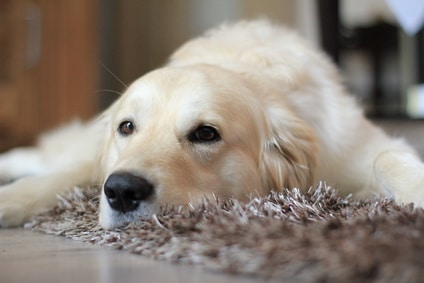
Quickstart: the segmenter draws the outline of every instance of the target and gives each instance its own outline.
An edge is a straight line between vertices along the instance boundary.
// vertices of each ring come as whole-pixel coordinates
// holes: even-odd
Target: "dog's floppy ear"
[[[262,145],[262,151],[259,165],[263,184],[266,189],[279,191],[285,188],[295,188],[307,189],[314,183],[314,174],[318,150],[314,133],[311,127],[292,113],[278,108],[271,108],[266,115],[266,137]]]

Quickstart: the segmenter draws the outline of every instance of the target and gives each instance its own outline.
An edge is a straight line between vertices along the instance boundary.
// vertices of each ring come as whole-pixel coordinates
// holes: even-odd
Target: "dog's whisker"
[[[122,94],[122,92],[110,89],[100,89],[96,91],[95,92],[95,93],[106,92],[117,94],[119,96],[123,95]]]
[[[128,88],[128,85],[126,84],[114,73],[102,62],[99,60],[98,59],[99,64],[111,75],[120,83],[126,88]]]

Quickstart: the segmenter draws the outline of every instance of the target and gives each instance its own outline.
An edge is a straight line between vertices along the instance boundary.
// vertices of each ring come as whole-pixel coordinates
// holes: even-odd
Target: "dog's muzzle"
[[[120,212],[125,213],[136,210],[141,202],[146,200],[153,194],[154,186],[144,178],[135,175],[131,173],[125,172],[118,172],[110,175],[106,181],[104,185],[104,193],[111,208],[115,210]]]

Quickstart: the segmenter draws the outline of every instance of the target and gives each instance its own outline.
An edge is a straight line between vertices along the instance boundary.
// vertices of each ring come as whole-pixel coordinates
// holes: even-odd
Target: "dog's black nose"
[[[124,213],[132,211],[138,208],[140,202],[147,199],[153,192],[153,185],[143,178],[130,173],[124,172],[119,173],[115,173],[110,175],[104,185],[104,193],[111,208]]]

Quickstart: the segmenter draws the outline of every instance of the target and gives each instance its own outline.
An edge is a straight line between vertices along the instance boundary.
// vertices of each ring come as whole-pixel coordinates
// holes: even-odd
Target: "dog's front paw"
[[[24,211],[18,206],[11,205],[5,204],[1,201],[0,202],[0,228],[3,228],[14,227],[22,225],[26,219]]]
[[[34,214],[39,211],[39,204],[35,195],[31,191],[31,186],[27,182],[17,181],[18,182],[11,183],[5,186],[0,187],[0,228],[20,226]]]

